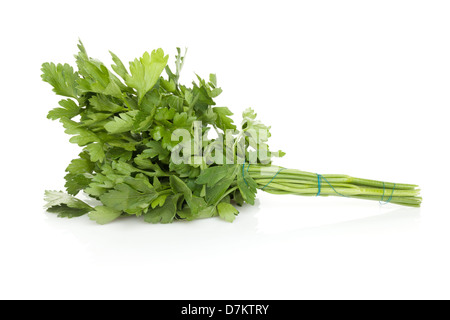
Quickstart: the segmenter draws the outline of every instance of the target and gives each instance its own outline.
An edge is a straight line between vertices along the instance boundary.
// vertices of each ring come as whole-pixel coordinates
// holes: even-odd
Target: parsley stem
[[[215,205],[217,206],[223,199],[231,193],[238,189],[238,187],[236,186],[232,188],[231,188],[228,190],[227,191],[216,203]]]
[[[249,168],[248,172],[259,188],[269,193],[276,194],[289,194],[307,196],[336,196],[379,201],[389,202],[401,205],[419,207],[421,203],[422,199],[419,195],[420,191],[416,185],[410,184],[395,183],[366,179],[356,178],[346,175],[331,174],[323,175],[292,169],[284,169],[280,172],[280,167],[274,166],[253,165]]]

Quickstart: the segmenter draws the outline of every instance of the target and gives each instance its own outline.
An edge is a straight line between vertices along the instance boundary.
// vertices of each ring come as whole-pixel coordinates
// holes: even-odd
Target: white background
[[[450,180],[449,171],[450,2],[446,1],[77,1],[4,1],[0,4],[1,56],[1,142],[0,299],[269,299],[450,299],[450,211],[447,199]],[[224,92],[216,102],[233,110],[238,123],[242,109],[253,107],[263,122],[272,125],[272,146],[288,154],[277,163],[283,166],[321,173],[344,173],[359,177],[420,184],[424,199],[423,208],[416,209],[341,198],[308,198],[260,194],[256,207],[243,207],[239,218],[231,224],[215,219],[165,225],[149,225],[138,219],[122,219],[105,226],[96,225],[86,217],[66,221],[43,211],[44,189],[62,190],[65,166],[78,154],[78,148],[70,144],[59,123],[46,120],[47,111],[57,106],[58,99],[47,84],[40,81],[40,65],[46,61],[74,63],[77,38],[82,39],[90,55],[110,63],[109,49],[128,62],[146,51],[161,47],[170,54],[172,64],[176,46],[189,48],[182,81],[190,84],[195,72],[204,77],[214,71]]]

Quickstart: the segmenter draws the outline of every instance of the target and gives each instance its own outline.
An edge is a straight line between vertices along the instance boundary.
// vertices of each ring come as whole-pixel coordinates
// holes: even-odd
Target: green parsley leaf
[[[168,196],[165,200],[164,205],[152,209],[147,212],[144,217],[144,221],[151,223],[171,223],[174,219],[176,215],[176,206],[178,199],[181,196],[179,195]]]
[[[222,202],[218,204],[217,208],[220,218],[224,219],[225,221],[232,222],[235,220],[236,216],[239,212],[234,206],[228,203]]]
[[[89,99],[90,105],[97,111],[104,112],[117,113],[125,110],[125,107],[117,102],[114,101],[110,98],[105,95],[101,94],[93,96]]]
[[[107,131],[115,134],[127,132],[133,129],[134,123],[134,117],[136,116],[137,112],[138,111],[132,111],[125,113],[121,113],[119,117],[114,117],[114,120],[113,120],[109,122],[104,126]]]
[[[101,225],[103,225],[111,222],[115,220],[122,215],[122,211],[116,210],[108,207],[102,206],[97,206],[95,209],[88,214],[89,218],[94,221]]]
[[[237,127],[233,124],[233,120],[228,116],[232,116],[234,114],[226,107],[214,107],[213,110],[214,113],[217,114],[217,127],[218,127],[225,131],[226,130],[235,130],[236,128]]]
[[[63,192],[53,191],[46,191],[44,198],[46,202],[45,208],[50,212],[58,214],[58,217],[64,217],[69,218],[78,217],[87,213],[91,211],[93,207],[91,207],[84,202],[74,197]]]
[[[63,125],[66,133],[70,135],[75,135],[70,140],[70,142],[77,144],[80,146],[84,146],[90,143],[95,142],[100,142],[100,140],[96,134],[91,131],[87,129],[82,128],[82,126],[78,123],[73,121],[66,118],[61,118],[60,121]]]
[[[67,174],[65,177],[66,182],[65,185],[66,190],[68,194],[72,195],[76,195],[81,191],[85,189],[91,184],[92,180],[92,175],[85,173],[83,174]]]
[[[50,111],[48,114],[47,118],[53,120],[55,120],[60,119],[64,117],[68,119],[70,119],[80,114],[80,110],[79,106],[72,100],[68,99],[66,100],[60,100],[59,105],[63,108],[56,108]]]
[[[110,50],[110,53],[115,64],[116,65],[112,65],[112,69],[123,79],[124,79],[125,81],[129,74],[121,60],[112,52]]]
[[[43,81],[47,82],[53,86],[53,91],[57,94],[63,96],[74,98],[78,97],[77,83],[76,83],[79,78],[78,72],[75,72],[71,66],[67,64],[62,65],[62,64],[55,65],[54,63],[43,63],[41,71],[43,72],[42,77]]]
[[[115,186],[114,190],[112,190],[105,194],[100,197],[100,201],[108,207],[120,211],[126,212],[130,214],[141,215],[144,210],[148,208],[151,204],[158,196],[157,192],[153,189],[148,188],[144,188],[137,190],[127,184],[123,183]]]
[[[102,143],[93,143],[86,146],[85,149],[90,156],[91,161],[94,162],[100,162],[104,161],[105,157],[105,155],[104,148]]]
[[[164,51],[160,49],[152,51],[151,55],[146,51],[141,59],[136,59],[132,62],[130,62],[130,69],[131,75],[125,75],[127,85],[131,87],[136,89],[138,94],[138,102],[140,103],[147,92],[151,90],[158,80],[168,61],[168,56],[164,56]]]

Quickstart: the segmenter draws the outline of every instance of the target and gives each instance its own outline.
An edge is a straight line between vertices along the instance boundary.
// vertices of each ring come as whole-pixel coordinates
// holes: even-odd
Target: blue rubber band
[[[281,168],[273,177],[269,182],[270,183],[268,183],[260,190],[264,190],[275,178],[281,171],[285,169],[286,168]]]
[[[318,182],[318,193],[317,191],[316,197],[320,196],[321,190],[321,175],[317,174]]]
[[[279,170],[265,186],[260,189],[263,190],[276,178],[276,177],[281,171],[285,169],[286,168],[280,168]],[[247,186],[249,186],[245,178],[245,164],[247,163],[244,163],[242,167],[242,176],[244,181]],[[246,171],[248,172],[251,164],[249,162],[249,164]]]
[[[382,198],[380,202],[380,205],[384,205],[390,203],[393,197],[394,192],[396,187],[396,184],[394,184],[391,195],[390,196],[386,202],[382,202],[384,198],[385,190],[385,185],[383,181],[383,194]]]
[[[344,195],[338,192],[330,183],[326,178],[319,174],[315,174],[318,176],[318,192],[316,196],[320,196],[321,190],[321,179],[323,179],[331,188],[335,193],[343,197],[347,197],[348,198],[349,196]]]
[[[318,191],[316,195],[316,197],[320,196],[321,195],[322,187],[322,179],[326,182],[335,193],[343,197],[349,198],[347,197],[350,197],[338,192],[324,176],[320,174],[315,174],[317,175]],[[387,201],[383,203],[385,195],[385,184],[383,181],[383,193],[380,202],[381,205],[387,204],[391,202],[392,200],[396,185],[397,184],[394,184],[391,195],[390,196]],[[272,183],[272,182],[281,171],[285,169],[286,168],[280,168],[279,170],[265,186],[260,189],[263,190]],[[245,183],[248,187],[248,184],[245,178],[245,162],[242,167],[242,176]],[[248,174],[248,172],[250,167],[250,162],[246,170]]]
[[[245,163],[244,161],[242,168],[242,176],[244,181],[247,186],[248,186],[248,184],[245,178]]]

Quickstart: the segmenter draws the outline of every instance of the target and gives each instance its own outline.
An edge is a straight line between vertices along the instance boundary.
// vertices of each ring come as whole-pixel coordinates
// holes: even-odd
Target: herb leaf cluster
[[[214,74],[210,74],[208,80],[197,77],[190,87],[180,84],[179,79],[185,56],[178,47],[174,71],[168,66],[169,57],[160,49],[144,53],[142,57],[130,62],[128,69],[115,54],[111,52],[113,63],[111,68],[89,56],[84,46],[80,41],[76,57],[76,69],[67,64],[43,63],[42,68],[42,79],[53,87],[53,91],[64,98],[59,102],[59,106],[48,113],[48,119],[59,120],[73,143],[82,148],[82,153],[67,166],[65,191],[46,191],[47,211],[56,213],[60,217],[72,218],[88,214],[90,218],[100,224],[108,223],[122,216],[137,216],[150,223],[169,223],[175,220],[191,220],[216,216],[230,222],[234,220],[238,212],[234,205],[254,204],[257,185],[248,172],[241,170],[242,164],[216,164],[211,158],[224,157],[231,152],[235,158],[239,153],[247,162],[251,158],[261,163],[256,152],[261,149],[268,151],[269,161],[265,160],[264,165],[270,164],[271,153],[267,146],[267,137],[254,137],[244,134],[250,129],[270,129],[257,121],[253,109],[246,110],[239,130],[231,117],[233,113],[226,107],[216,105],[214,99],[222,93]],[[202,152],[211,156],[199,159],[192,159],[199,156],[194,153],[188,163],[173,163],[171,153],[181,141],[174,141],[172,135],[178,129],[186,129],[193,138],[196,134],[194,123],[201,120]],[[233,130],[233,138],[236,143],[223,149],[223,154],[215,154],[216,146],[221,143],[228,130]],[[96,207],[76,198],[81,192],[102,203]],[[214,130],[217,138],[208,138],[209,130]]]

